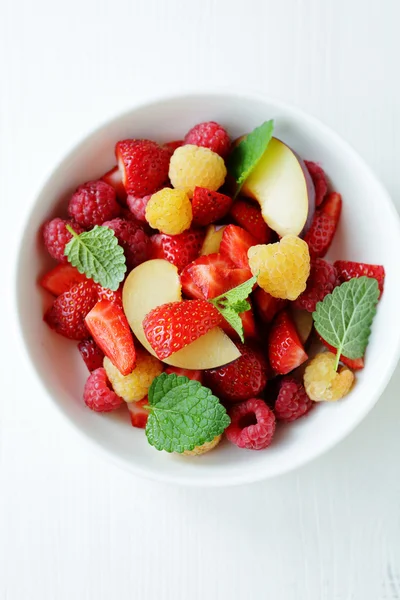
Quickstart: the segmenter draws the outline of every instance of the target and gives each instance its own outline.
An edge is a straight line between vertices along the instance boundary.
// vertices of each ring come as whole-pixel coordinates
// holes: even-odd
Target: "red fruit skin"
[[[202,383],[203,375],[201,370],[194,370],[186,369],[170,366],[163,371],[167,374],[175,374],[178,376],[184,376],[192,380]]]
[[[87,327],[96,343],[119,371],[123,375],[127,375],[131,373],[135,366],[136,362],[136,353],[133,339],[128,322],[122,309],[115,303],[105,300],[100,300],[94,307],[86,317],[85,322]]]
[[[276,375],[284,375],[292,371],[306,361],[308,357],[298,336],[297,331],[292,319],[287,311],[283,309],[275,318],[271,326],[268,342],[268,354],[269,362]]]
[[[116,166],[102,176],[101,180],[112,186],[115,190],[118,201],[124,206],[126,206],[127,193],[123,184],[122,179],[122,175],[120,170],[118,166]]]
[[[351,359],[341,355],[340,357],[340,361],[351,369],[354,370],[359,370],[363,369],[365,365],[363,357],[355,359]],[[317,335],[320,340],[325,346],[329,351],[336,355],[337,349],[332,346],[326,342],[318,333]]]
[[[193,127],[186,135],[184,141],[185,144],[191,144],[206,147],[224,158],[228,155],[231,143],[228,133],[223,127],[214,121],[200,123]]]
[[[335,266],[322,259],[317,258],[311,260],[311,267],[306,289],[294,302],[295,308],[303,309],[309,312],[314,312],[316,308],[317,303],[325,298],[326,295],[331,293],[338,283],[337,271]]]
[[[164,147],[168,149],[171,155],[172,155],[177,148],[183,145],[184,145],[184,140],[174,140],[176,141],[171,141],[164,144]]]
[[[109,290],[111,289],[104,288],[98,284],[97,285],[98,301],[104,300],[108,300],[110,302],[117,304],[120,309],[123,310],[122,297],[122,293],[121,288],[115,291]]]
[[[115,149],[118,165],[122,174],[122,180],[127,193],[136,196],[142,197],[154,193],[168,183],[168,175],[170,156],[170,150],[150,140],[140,139],[128,139],[117,142]]]
[[[143,321],[143,329],[147,339],[159,359],[163,360],[200,337],[221,323],[222,317],[220,313],[212,304],[205,300],[185,300],[161,305],[149,312]]]
[[[48,272],[39,280],[39,284],[47,291],[57,297],[78,283],[80,283],[87,280],[86,276],[82,274],[73,266],[67,263],[68,264],[59,264]]]
[[[308,413],[313,406],[313,402],[308,396],[303,385],[293,377],[285,376],[280,382],[279,392],[275,403],[274,412],[277,420],[283,422],[288,423],[296,420]]]
[[[98,412],[110,412],[120,407],[123,403],[123,399],[118,396],[111,388],[104,368],[98,368],[90,374],[84,388],[83,398],[86,405],[92,410]]]
[[[61,263],[65,264],[69,263],[67,257],[64,253],[65,246],[72,238],[72,234],[66,229],[66,225],[68,225],[78,234],[82,233],[85,230],[80,225],[73,220],[66,220],[58,218],[55,218],[46,222],[43,227],[43,237],[46,248],[51,257]]]
[[[321,205],[327,193],[328,187],[326,176],[324,171],[317,163],[310,161],[304,160],[305,164],[308,170],[314,185],[315,191],[315,203],[316,207]]]
[[[254,314],[252,308],[247,311],[243,312],[239,315],[241,319],[243,328],[243,334],[245,341],[258,339],[258,334]],[[224,319],[220,326],[229,337],[234,340],[240,340],[238,333],[230,326],[228,322]]]
[[[236,223],[250,233],[256,239],[258,244],[266,244],[270,243],[272,234],[271,230],[265,222],[262,216],[260,208],[256,205],[248,200],[238,199],[234,203],[230,211],[230,214]]]
[[[103,366],[104,353],[96,344],[93,339],[82,340],[78,345],[78,349],[89,371],[91,372]]]
[[[68,208],[69,215],[80,225],[85,228],[90,228],[96,225],[101,225],[106,221],[119,216],[121,208],[116,200],[116,194],[114,188],[103,181],[99,180],[97,181],[90,181],[80,186],[72,196],[69,203]]]
[[[131,221],[120,218],[117,218],[110,221],[103,222],[103,226],[107,227],[113,230],[118,240],[119,245],[123,248],[126,260],[128,270],[130,270],[147,260],[151,253],[151,243],[149,238],[140,226]]]
[[[241,227],[234,225],[227,225],[224,230],[219,250],[221,254],[228,257],[238,267],[247,269],[251,276],[247,254],[248,250],[250,247],[258,244],[258,240]]]
[[[241,353],[240,357],[231,363],[222,367],[205,371],[204,376],[206,384],[213,392],[218,397],[222,398],[227,401],[236,402],[248,399],[261,393],[265,387],[267,382],[267,364],[264,358],[260,352],[239,342],[234,342]]]
[[[351,279],[363,276],[374,278],[378,281],[379,290],[381,296],[383,292],[385,276],[385,270],[383,266],[349,261],[337,261],[333,264],[337,270],[339,281],[342,283]]]
[[[336,231],[341,212],[342,202],[340,194],[333,192],[328,195],[323,203],[315,213],[311,226],[304,238],[308,245],[311,258],[320,258],[325,256],[329,249]]]
[[[149,412],[150,411],[143,407],[148,406],[148,396],[139,401],[126,403],[130,414],[130,417],[132,426],[137,428],[144,429],[147,423]]]
[[[263,400],[255,398],[251,398],[232,407],[229,411],[229,415],[231,419],[231,423],[225,431],[226,436],[229,441],[239,447],[254,450],[260,450],[268,447],[271,443],[275,432],[276,424],[275,416],[272,410],[267,406]]]
[[[175,265],[180,273],[187,265],[198,257],[205,235],[203,230],[194,228],[186,231],[181,234],[173,236],[161,233],[151,236],[151,258],[160,258],[168,261]]]
[[[263,322],[268,324],[272,322],[276,314],[286,306],[287,302],[286,300],[279,299],[272,296],[266,292],[261,288],[257,287],[252,294],[257,314]]]
[[[200,187],[195,187],[192,200],[193,224],[195,226],[206,226],[220,220],[228,213],[233,201],[229,196]]]
[[[135,219],[142,223],[147,223],[145,215],[146,207],[152,195],[147,195],[143,197],[136,196],[132,195],[127,195],[127,204],[130,211]]]
[[[85,317],[91,310],[97,301],[97,291],[96,284],[90,280],[88,280],[75,285],[68,290],[57,297],[51,307],[44,315],[44,319],[47,324],[59,334],[70,339],[78,340],[82,340],[86,339],[90,336],[85,324]]]

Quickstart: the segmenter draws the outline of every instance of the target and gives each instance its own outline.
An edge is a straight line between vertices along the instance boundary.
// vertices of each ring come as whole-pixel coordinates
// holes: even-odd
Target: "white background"
[[[265,598],[273,600],[379,600],[400,598],[400,373],[399,368],[377,406],[352,435],[332,451],[305,468],[281,478],[241,488],[201,490],[171,487],[133,478],[103,460],[80,442],[50,407],[15,340],[13,294],[14,254],[25,213],[48,173],[71,146],[96,125],[145,98],[176,91],[228,87],[259,91],[296,104],[320,118],[349,140],[379,175],[400,208],[400,110],[398,58],[400,54],[400,5],[398,0],[163,0],[68,0],[2,0],[0,11],[0,167],[1,247],[0,536],[0,600],[175,600]]]

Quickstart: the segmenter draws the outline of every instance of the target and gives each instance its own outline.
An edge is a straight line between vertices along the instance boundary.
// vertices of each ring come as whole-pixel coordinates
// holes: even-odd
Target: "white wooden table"
[[[1,255],[0,528],[0,600],[211,600],[267,598],[273,600],[379,600],[400,598],[400,373],[399,368],[375,409],[348,439],[309,466],[281,478],[242,488],[207,490],[176,488],[137,479],[109,464],[79,442],[50,407],[15,341],[12,321],[14,253],[24,215],[49,170],[80,137],[104,120],[140,100],[166,92],[231,86],[263,92],[299,105],[342,133],[374,168],[400,207],[400,94],[398,60],[400,53],[400,3],[396,0],[210,0],[115,0],[70,0],[62,3],[49,0],[3,0],[0,6],[0,131]]]

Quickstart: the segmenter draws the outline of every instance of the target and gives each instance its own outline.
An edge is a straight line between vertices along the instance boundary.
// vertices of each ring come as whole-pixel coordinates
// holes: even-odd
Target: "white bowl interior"
[[[17,298],[22,332],[31,360],[49,395],[74,427],[105,451],[117,462],[136,473],[162,480],[189,484],[223,485],[257,480],[288,471],[319,455],[343,438],[371,408],[387,383],[396,363],[399,352],[400,314],[398,310],[400,241],[398,216],[385,191],[368,168],[350,147],[326,127],[295,109],[261,98],[223,94],[191,96],[164,100],[134,110],[108,123],[87,138],[63,161],[50,178],[33,206],[21,246],[17,277]],[[126,410],[109,415],[96,414],[86,408],[82,400],[82,392],[87,372],[76,348],[76,344],[54,334],[42,321],[43,309],[51,300],[38,288],[37,279],[51,264],[43,249],[38,232],[43,220],[66,212],[66,199],[80,183],[100,176],[115,164],[114,145],[118,139],[130,137],[145,137],[163,141],[180,138],[195,123],[205,120],[216,120],[226,126],[233,138],[248,131],[270,117],[275,119],[275,134],[295,149],[301,157],[321,162],[335,189],[343,194],[343,216],[329,257],[383,264],[386,270],[385,292],[380,303],[367,353],[367,366],[357,377],[357,385],[346,399],[335,404],[320,404],[307,417],[287,426],[280,426],[271,448],[258,452],[241,450],[225,441],[218,449],[200,458],[192,459],[158,452],[148,445],[143,431],[132,428]]]

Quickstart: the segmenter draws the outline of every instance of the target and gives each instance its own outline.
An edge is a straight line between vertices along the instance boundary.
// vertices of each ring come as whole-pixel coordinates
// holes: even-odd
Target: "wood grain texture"
[[[400,598],[400,479],[399,474],[400,373],[399,369],[379,403],[353,434],[332,451],[298,472],[267,482],[241,488],[203,491],[171,487],[137,479],[111,466],[82,445],[48,403],[15,339],[12,320],[3,317],[2,389],[0,407],[0,600],[129,600],[175,600],[265,598],[277,600],[383,600]],[[55,3],[48,0],[4,0],[0,6],[0,188],[2,212],[6,211],[0,244],[3,257],[15,251],[25,212],[44,178],[69,147],[94,126],[140,99],[176,90],[230,87],[260,91],[296,104],[320,118],[345,136],[373,167],[399,204],[400,117],[399,78],[396,68],[400,49],[400,4],[394,0],[369,1],[355,0],[249,0],[245,3],[225,0],[186,1],[92,0]],[[11,294],[1,297],[2,316],[14,312]],[[13,259],[3,264],[8,289],[12,290]]]

